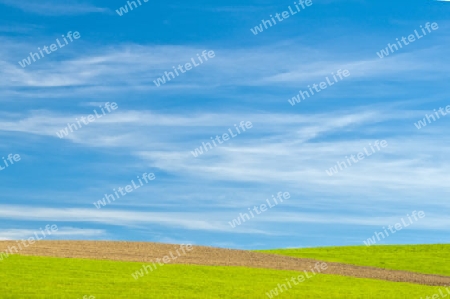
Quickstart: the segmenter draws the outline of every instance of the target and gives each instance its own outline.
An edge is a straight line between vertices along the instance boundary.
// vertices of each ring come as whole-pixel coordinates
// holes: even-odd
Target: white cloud
[[[207,220],[203,213],[191,212],[193,213],[173,212],[167,212],[159,213],[155,212],[119,211],[96,210],[94,207],[90,209],[70,208],[54,208],[4,205],[0,205],[0,219],[4,219],[26,221],[43,221],[70,222],[87,222],[121,226],[133,227],[151,224],[166,227],[182,228],[189,230],[196,230],[226,232],[230,232],[234,231],[227,223],[216,220]],[[266,234],[263,231],[254,229],[241,229],[235,233],[245,233]],[[13,236],[14,232],[9,231],[9,236]],[[22,231],[19,233],[29,232],[31,231]],[[77,233],[82,231],[75,230]]]
[[[53,239],[57,238],[64,239],[75,237],[85,238],[96,237],[101,237],[106,235],[106,231],[101,229],[82,229],[70,227],[61,227],[56,231],[52,232],[51,237]],[[0,240],[17,240],[26,239],[32,236],[36,233],[40,233],[40,229],[0,229]]]
[[[136,158],[140,167],[144,166],[156,168],[164,172],[207,180],[264,183],[269,182],[298,189],[298,182],[302,182],[302,188],[320,192],[326,185],[330,194],[339,190],[349,193],[359,193],[370,187],[406,193],[423,192],[432,188],[450,191],[447,182],[450,178],[447,171],[450,161],[442,152],[450,148],[450,141],[444,138],[436,139],[445,120],[432,124],[437,130],[418,132],[412,123],[422,116],[422,111],[399,111],[369,106],[348,111],[314,114],[207,114],[164,114],[151,111],[130,111],[118,110],[70,134],[63,142],[71,142],[107,151],[115,147]],[[79,116],[56,115],[47,111],[35,111],[29,116],[5,114],[0,122],[0,131],[48,136],[57,139],[56,132]],[[223,134],[241,120],[253,122],[253,128],[222,145],[196,158],[190,153],[204,142],[210,141],[209,137]],[[374,141],[386,139],[389,145],[386,149],[331,177],[325,171],[348,156],[357,154]],[[399,120],[410,123],[410,127],[398,127],[394,135],[386,129]],[[329,139],[323,140],[324,135]]]
[[[279,236],[292,233],[293,227],[280,231],[280,225],[290,224],[297,227],[301,224],[326,225],[345,225],[359,227],[373,227],[377,228],[401,222],[401,218],[408,219],[406,214],[411,215],[412,209],[405,212],[392,211],[381,216],[361,215],[349,217],[336,212],[324,214],[325,213],[280,211],[281,205],[251,219],[237,227],[233,228],[227,223],[239,215],[233,211],[212,211],[207,213],[197,212],[144,212],[132,210],[99,211],[91,209],[69,208],[51,208],[32,206],[22,206],[0,205],[0,219],[20,221],[49,221],[54,222],[89,223],[97,225],[109,225],[158,231],[155,227],[173,228],[209,232],[243,234],[275,235]],[[89,238],[93,237],[102,238],[111,233],[104,229],[81,229],[69,227],[61,227],[58,232],[53,233],[52,239]],[[444,214],[425,211],[426,217],[415,223],[412,229],[429,230],[446,230],[450,224],[450,219]],[[26,229],[3,229],[0,234],[0,240],[22,239],[33,235],[36,230]],[[157,239],[162,242],[176,242],[168,236]]]
[[[51,1],[45,0],[41,1],[25,0],[20,1],[10,0],[0,0],[0,4],[2,4],[18,8],[26,12],[35,13],[40,15],[51,16],[77,15],[91,13],[101,13],[108,12],[109,9],[105,8],[100,8],[92,5],[71,0],[67,0],[63,2]]]
[[[161,87],[156,87],[153,81],[179,64],[184,64],[209,47],[179,46],[128,45],[104,46],[81,44],[75,49],[65,51],[67,58],[56,62],[53,57],[46,57],[23,69],[17,62],[25,58],[37,45],[30,43],[26,45],[3,39],[3,61],[0,61],[0,84],[5,87],[4,95],[19,95],[33,97],[71,97],[84,96],[94,93],[98,96],[115,94],[128,96],[130,92],[157,94],[161,92],[172,93],[191,90],[200,93],[216,93],[219,87],[225,88],[231,86],[260,86],[278,88],[282,87],[303,88],[309,84],[320,82],[339,69],[349,69],[351,75],[347,80],[368,80],[381,77],[393,80],[433,80],[441,78],[449,69],[449,65],[435,60],[446,51],[440,48],[434,48],[403,54],[401,53],[383,60],[363,57],[334,59],[327,50],[297,49],[303,55],[295,55],[283,45],[277,45],[256,49],[251,48],[231,49],[222,48],[214,49],[216,57],[193,70],[176,78]],[[67,94],[66,87],[71,87],[71,93]]]

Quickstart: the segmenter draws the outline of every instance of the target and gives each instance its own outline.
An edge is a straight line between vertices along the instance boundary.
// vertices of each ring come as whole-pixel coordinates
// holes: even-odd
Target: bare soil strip
[[[172,253],[177,256],[176,249],[181,253],[179,245],[137,242],[74,241],[40,241],[32,245],[23,249],[19,254],[24,255],[69,258],[81,258],[103,260],[140,262],[146,263],[155,262],[156,257],[160,259]],[[240,250],[235,250],[198,246],[194,246],[193,250],[179,257],[171,263],[212,266],[233,266],[282,270],[305,271],[310,271],[318,261],[310,259],[295,258]],[[450,286],[450,277],[384,269],[327,262],[329,268],[321,273],[373,279],[420,284],[434,286]],[[0,252],[7,250],[8,246],[17,246],[16,241],[0,241]]]

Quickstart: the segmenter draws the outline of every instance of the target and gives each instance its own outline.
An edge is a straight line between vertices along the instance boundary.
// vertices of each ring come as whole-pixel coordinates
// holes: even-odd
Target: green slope
[[[97,299],[126,298],[181,298],[185,299],[196,298],[246,298],[270,298],[265,294],[281,283],[286,283],[286,279],[298,276],[300,272],[243,268],[237,267],[215,267],[180,265],[165,265],[136,280],[130,275],[141,267],[142,263],[35,257],[11,256],[0,263],[0,298],[59,298],[80,298],[92,296]],[[401,298],[417,298],[431,296],[438,292],[439,287],[434,287],[328,275],[317,275],[284,292],[276,298]]]
[[[450,276],[450,244],[445,245],[409,245],[375,246],[332,247],[316,248],[293,249],[265,250],[260,252],[270,253],[295,257],[310,258],[326,261],[376,267],[390,269],[401,270],[431,274],[436,274]]]

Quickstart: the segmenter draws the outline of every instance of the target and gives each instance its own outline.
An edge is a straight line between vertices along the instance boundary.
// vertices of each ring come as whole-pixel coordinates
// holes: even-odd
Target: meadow
[[[336,262],[364,266],[370,266],[387,269],[408,271],[429,274],[434,274],[450,276],[450,244],[437,244],[435,245],[391,245],[331,247],[292,249],[279,249],[258,251],[262,252],[301,258],[309,258],[332,262]]]
[[[0,293],[2,298],[81,298],[86,295],[100,298],[269,298],[265,293],[276,287],[278,283],[286,283],[286,278],[297,276],[298,272],[246,268],[242,267],[222,267],[183,265],[165,265],[153,273],[137,280],[130,275],[141,264],[133,262],[101,261],[93,260],[19,256],[12,256],[1,265],[0,278]],[[375,298],[395,298],[418,297],[436,293],[439,288],[419,285],[320,274],[282,293],[278,298],[368,298],[369,294]]]

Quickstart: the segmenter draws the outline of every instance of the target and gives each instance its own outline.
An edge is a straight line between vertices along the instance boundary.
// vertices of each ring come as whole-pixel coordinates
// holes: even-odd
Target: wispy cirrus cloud
[[[102,229],[82,229],[71,227],[60,227],[57,231],[53,232],[49,237],[52,239],[58,238],[63,239],[68,239],[76,237],[85,238],[95,237],[98,238],[106,235],[106,231]],[[39,233],[39,228],[33,229],[6,229],[4,228],[0,230],[0,240],[16,240],[25,239],[29,237],[34,235],[35,232]]]
[[[78,208],[55,208],[18,206],[2,205],[0,212],[0,219],[12,219],[25,221],[36,221],[79,222],[87,222],[119,226],[133,227],[149,225],[150,224],[192,230],[229,232],[233,231],[227,223],[220,221],[214,220],[210,217],[205,218],[202,213],[194,212],[145,212],[125,210],[102,211],[98,211],[94,209]],[[24,235],[33,230],[19,230],[21,231],[8,230],[3,237],[8,238],[20,235]],[[74,229],[76,230],[62,230],[59,235],[68,234],[74,235],[83,233],[83,230]],[[242,229],[237,233],[264,233],[263,231],[254,229]],[[93,230],[91,233],[104,232],[100,230]]]
[[[422,50],[412,53],[399,54],[382,61],[375,57],[333,58],[326,48],[313,51],[307,48],[302,49],[303,56],[296,56],[282,45],[265,46],[255,53],[253,48],[229,49],[214,49],[217,54],[215,58],[197,70],[169,82],[162,88],[157,88],[153,81],[175,66],[185,63],[205,49],[201,47],[168,45],[158,46],[148,45],[124,44],[113,47],[105,46],[84,48],[80,55],[80,48],[68,50],[66,58],[59,60],[49,57],[24,70],[17,62],[29,54],[29,50],[36,49],[36,45],[19,45],[14,41],[3,39],[4,51],[0,50],[4,58],[0,62],[0,85],[5,86],[4,94],[14,96],[18,95],[52,97],[71,96],[75,97],[93,93],[106,95],[129,94],[129,92],[144,92],[158,94],[162,92],[177,93],[184,89],[202,93],[215,93],[217,88],[226,88],[233,86],[275,88],[305,88],[309,84],[322,81],[339,69],[348,69],[351,74],[350,80],[367,81],[383,78],[397,81],[406,79],[415,81],[434,80],[442,78],[450,68],[450,65],[438,61],[434,58],[442,54],[445,49],[437,48]],[[70,95],[62,91],[68,87],[72,89]],[[417,76],[416,72],[421,72],[421,76]],[[24,53],[19,56],[18,51]]]
[[[329,192],[334,192],[338,189],[346,189],[352,193],[360,192],[369,186],[378,186],[387,190],[407,190],[411,188],[425,190],[430,187],[447,189],[445,183],[449,178],[445,170],[450,162],[442,155],[440,164],[436,165],[430,161],[421,161],[425,157],[438,154],[436,149],[450,148],[450,142],[444,138],[437,141],[435,136],[439,135],[445,122],[435,124],[435,130],[430,133],[417,134],[413,122],[423,115],[423,111],[405,111],[370,106],[330,113],[276,114],[263,113],[257,114],[166,114],[149,111],[117,111],[71,134],[63,141],[101,150],[116,148],[146,165],[171,174],[193,176],[206,180],[263,183],[268,182],[295,188],[298,181],[307,182],[307,189],[319,191],[326,185],[334,188]],[[0,124],[0,133],[30,134],[57,139],[56,133],[80,115],[65,116],[45,111],[32,111],[30,115],[4,114]],[[223,133],[241,120],[250,120],[253,124],[253,129],[230,143],[213,149],[200,158],[194,158],[191,153],[211,136]],[[330,178],[325,171],[346,157],[361,151],[376,139],[387,139],[390,148]],[[394,134],[387,129],[397,121],[407,121],[411,125],[406,128],[399,128]],[[423,180],[420,174],[425,171],[433,179]],[[416,144],[427,144],[418,148]],[[406,152],[405,148],[416,148]],[[155,132],[149,137],[148,131]],[[344,131],[347,136],[340,136]],[[403,134],[411,135],[408,139]]]
[[[26,24],[20,23],[22,24],[17,23],[17,24],[4,25],[0,26],[0,32],[4,33],[19,34],[23,34],[36,32],[38,30],[43,28],[43,26],[39,26],[31,24]]]
[[[71,0],[62,2],[54,1],[40,1],[24,0],[20,1],[10,0],[0,0],[0,4],[6,5],[20,9],[25,12],[37,14],[47,16],[58,16],[75,15],[79,15],[91,13],[104,13],[110,10],[107,8],[102,8],[89,4]]]

